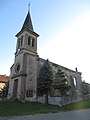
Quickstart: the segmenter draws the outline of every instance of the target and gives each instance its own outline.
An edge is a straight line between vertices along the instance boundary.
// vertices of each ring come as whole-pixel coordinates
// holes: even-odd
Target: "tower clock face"
[[[15,71],[17,74],[20,70],[20,66],[21,67],[20,63],[17,63],[15,67]]]

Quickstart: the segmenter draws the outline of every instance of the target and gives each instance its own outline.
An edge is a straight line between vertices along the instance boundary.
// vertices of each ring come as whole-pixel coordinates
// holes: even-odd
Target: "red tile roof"
[[[0,75],[0,82],[5,83],[7,83],[9,81],[10,77],[5,75]]]

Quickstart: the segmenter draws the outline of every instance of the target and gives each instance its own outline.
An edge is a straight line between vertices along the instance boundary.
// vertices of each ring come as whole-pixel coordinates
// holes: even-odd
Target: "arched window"
[[[75,87],[77,85],[76,78],[76,77],[73,78],[74,82]]]
[[[34,41],[35,41],[33,37],[32,39],[32,47],[34,47]]]
[[[20,47],[20,39],[18,39],[18,50]]]
[[[23,36],[21,36],[21,47],[23,44]]]
[[[31,37],[29,35],[28,40],[28,45],[30,45],[31,41]]]

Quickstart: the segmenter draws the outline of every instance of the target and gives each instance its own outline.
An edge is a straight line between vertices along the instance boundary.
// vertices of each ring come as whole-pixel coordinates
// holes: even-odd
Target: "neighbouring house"
[[[5,85],[5,84],[9,82],[10,77],[5,75],[0,75],[0,91]]]

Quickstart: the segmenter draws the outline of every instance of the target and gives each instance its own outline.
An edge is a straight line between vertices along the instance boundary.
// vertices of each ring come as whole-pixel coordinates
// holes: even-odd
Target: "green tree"
[[[1,90],[2,98],[4,98],[2,99],[7,98],[8,90],[9,86],[9,82],[5,84],[5,85]]]
[[[88,97],[88,94],[90,94],[90,85],[84,81],[81,83],[81,90],[82,96],[83,98]]]
[[[67,95],[67,91],[71,90],[70,89],[70,85],[69,87],[67,79],[67,74],[66,73],[62,71],[63,70],[59,68],[55,75],[55,79],[53,85],[55,90],[58,90],[61,94],[61,96],[66,96]]]
[[[41,68],[39,72],[38,81],[38,95],[45,95],[45,103],[49,104],[48,103],[48,96],[51,90],[52,86],[52,83],[53,79],[52,81],[53,77],[53,73],[52,68],[50,64],[49,60],[46,60],[44,64]]]

